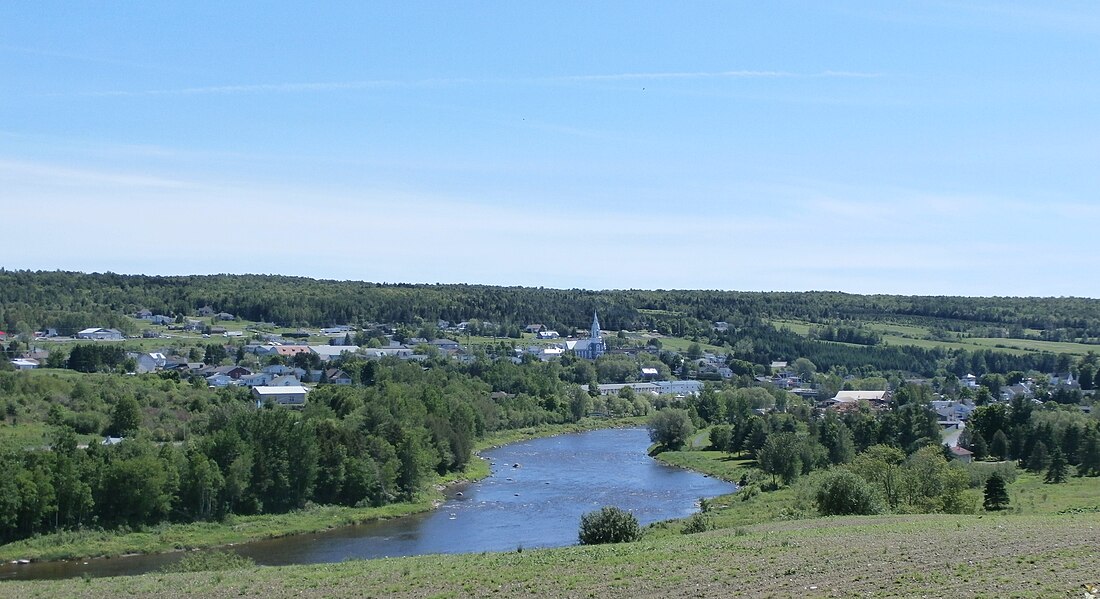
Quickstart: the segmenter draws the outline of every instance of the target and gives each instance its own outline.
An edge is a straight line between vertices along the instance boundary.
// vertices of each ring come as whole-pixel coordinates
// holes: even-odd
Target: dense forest
[[[1028,335],[1028,329],[1066,340],[1100,339],[1100,300],[1080,298],[990,298],[860,295],[831,292],[745,292],[698,290],[621,290],[599,291],[469,285],[388,284],[257,275],[160,276],[0,270],[0,322],[8,331],[25,332],[53,326],[65,334],[84,326],[124,326],[121,315],[143,309],[166,315],[192,314],[205,305],[251,320],[288,326],[346,324],[373,322],[406,323],[443,319],[453,322],[475,318],[516,324],[541,323],[561,331],[586,326],[595,310],[606,329],[666,329],[684,337],[709,331],[713,322],[745,319],[796,319],[818,323],[903,319],[927,322],[950,331],[992,326],[1017,335]]]

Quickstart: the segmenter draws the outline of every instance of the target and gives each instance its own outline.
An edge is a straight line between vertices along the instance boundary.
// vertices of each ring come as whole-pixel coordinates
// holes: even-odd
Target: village
[[[337,325],[313,330],[299,329],[274,332],[275,326],[239,322],[234,315],[206,306],[190,317],[168,316],[141,310],[129,316],[142,323],[141,341],[186,339],[200,345],[183,354],[167,344],[152,351],[126,351],[128,371],[133,374],[170,373],[211,388],[246,387],[258,407],[266,403],[295,407],[305,406],[310,391],[319,385],[353,385],[358,377],[342,368],[346,361],[391,359],[418,362],[439,358],[469,363],[488,353],[516,364],[534,360],[545,362],[572,359],[596,361],[605,356],[634,359],[638,367],[618,373],[616,380],[580,385],[593,396],[649,395],[678,399],[702,393],[708,383],[718,388],[724,381],[762,386],[792,393],[820,411],[888,410],[893,393],[887,379],[876,379],[871,388],[855,388],[866,382],[849,375],[831,388],[804,358],[753,366],[750,374],[728,354],[691,345],[683,353],[662,351],[659,334],[620,331],[606,336],[595,313],[587,331],[564,336],[540,324],[527,324],[520,338],[470,341],[470,323],[441,321],[418,330],[435,334],[421,337],[401,335],[397,324]],[[1081,393],[1082,388],[1072,371],[1032,377],[966,376],[940,381],[932,404],[945,441],[957,458],[969,461],[971,452],[959,446],[960,435],[970,414],[980,405],[1020,399],[1036,403],[1052,391]],[[76,342],[124,342],[135,338],[113,328],[90,327],[62,337],[55,328],[34,333],[23,351],[8,360],[17,371],[61,364],[49,359],[50,348]],[[927,386],[931,381],[911,377],[903,382]],[[475,326],[492,328],[493,323],[479,320]],[[726,322],[715,322],[715,330],[725,330]],[[0,341],[15,339],[0,331]],[[759,415],[775,408],[757,407]]]

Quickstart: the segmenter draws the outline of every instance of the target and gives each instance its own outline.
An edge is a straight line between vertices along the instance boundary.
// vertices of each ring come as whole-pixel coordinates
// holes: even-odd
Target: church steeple
[[[601,332],[599,323],[596,311],[594,311],[593,316],[593,321],[591,327],[590,335],[590,339],[595,340],[601,339]]]

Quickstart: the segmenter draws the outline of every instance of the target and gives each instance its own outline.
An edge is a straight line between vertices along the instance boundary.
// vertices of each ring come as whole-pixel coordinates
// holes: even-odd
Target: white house
[[[152,372],[158,369],[164,368],[167,362],[167,358],[163,353],[143,353],[136,357],[137,366],[136,371],[139,373],[145,373]]]
[[[258,373],[249,375],[241,376],[238,380],[240,384],[248,387],[267,386],[277,377],[270,373],[264,372]]]
[[[308,389],[300,385],[296,386],[279,387],[265,386],[252,387],[252,394],[256,401],[258,407],[269,401],[271,401],[280,405],[300,406],[305,404]]]
[[[92,327],[82,330],[76,334],[76,338],[81,339],[104,340],[122,340],[124,337],[122,333],[115,329],[109,329]]]
[[[226,374],[219,373],[210,376],[205,379],[207,383],[210,387],[226,387],[236,382],[233,378]]]
[[[40,365],[36,360],[20,358],[9,361],[18,370],[31,370],[36,368]]]

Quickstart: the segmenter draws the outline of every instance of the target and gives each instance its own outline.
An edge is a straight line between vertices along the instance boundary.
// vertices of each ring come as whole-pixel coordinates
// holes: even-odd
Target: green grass
[[[1042,475],[1020,471],[1015,482],[1008,485],[1010,500],[1009,507],[1014,513],[1029,514],[1055,514],[1072,511],[1095,511],[1100,519],[1100,479],[1095,478],[1069,476],[1066,483],[1058,484],[1044,484]]]
[[[926,327],[884,322],[872,322],[863,325],[867,328],[881,333],[883,342],[889,345],[900,346],[911,346],[926,349],[940,348],[973,350],[980,349],[988,349],[1016,355],[1039,352],[1064,353],[1083,356],[1090,351],[1100,353],[1100,346],[1069,342],[1058,342],[1022,339],[965,337],[949,341],[933,340],[925,338],[931,331]],[[777,328],[787,328],[798,335],[807,336],[814,325],[801,321],[776,319],[770,322]],[[1041,331],[1029,331],[1038,335]]]

